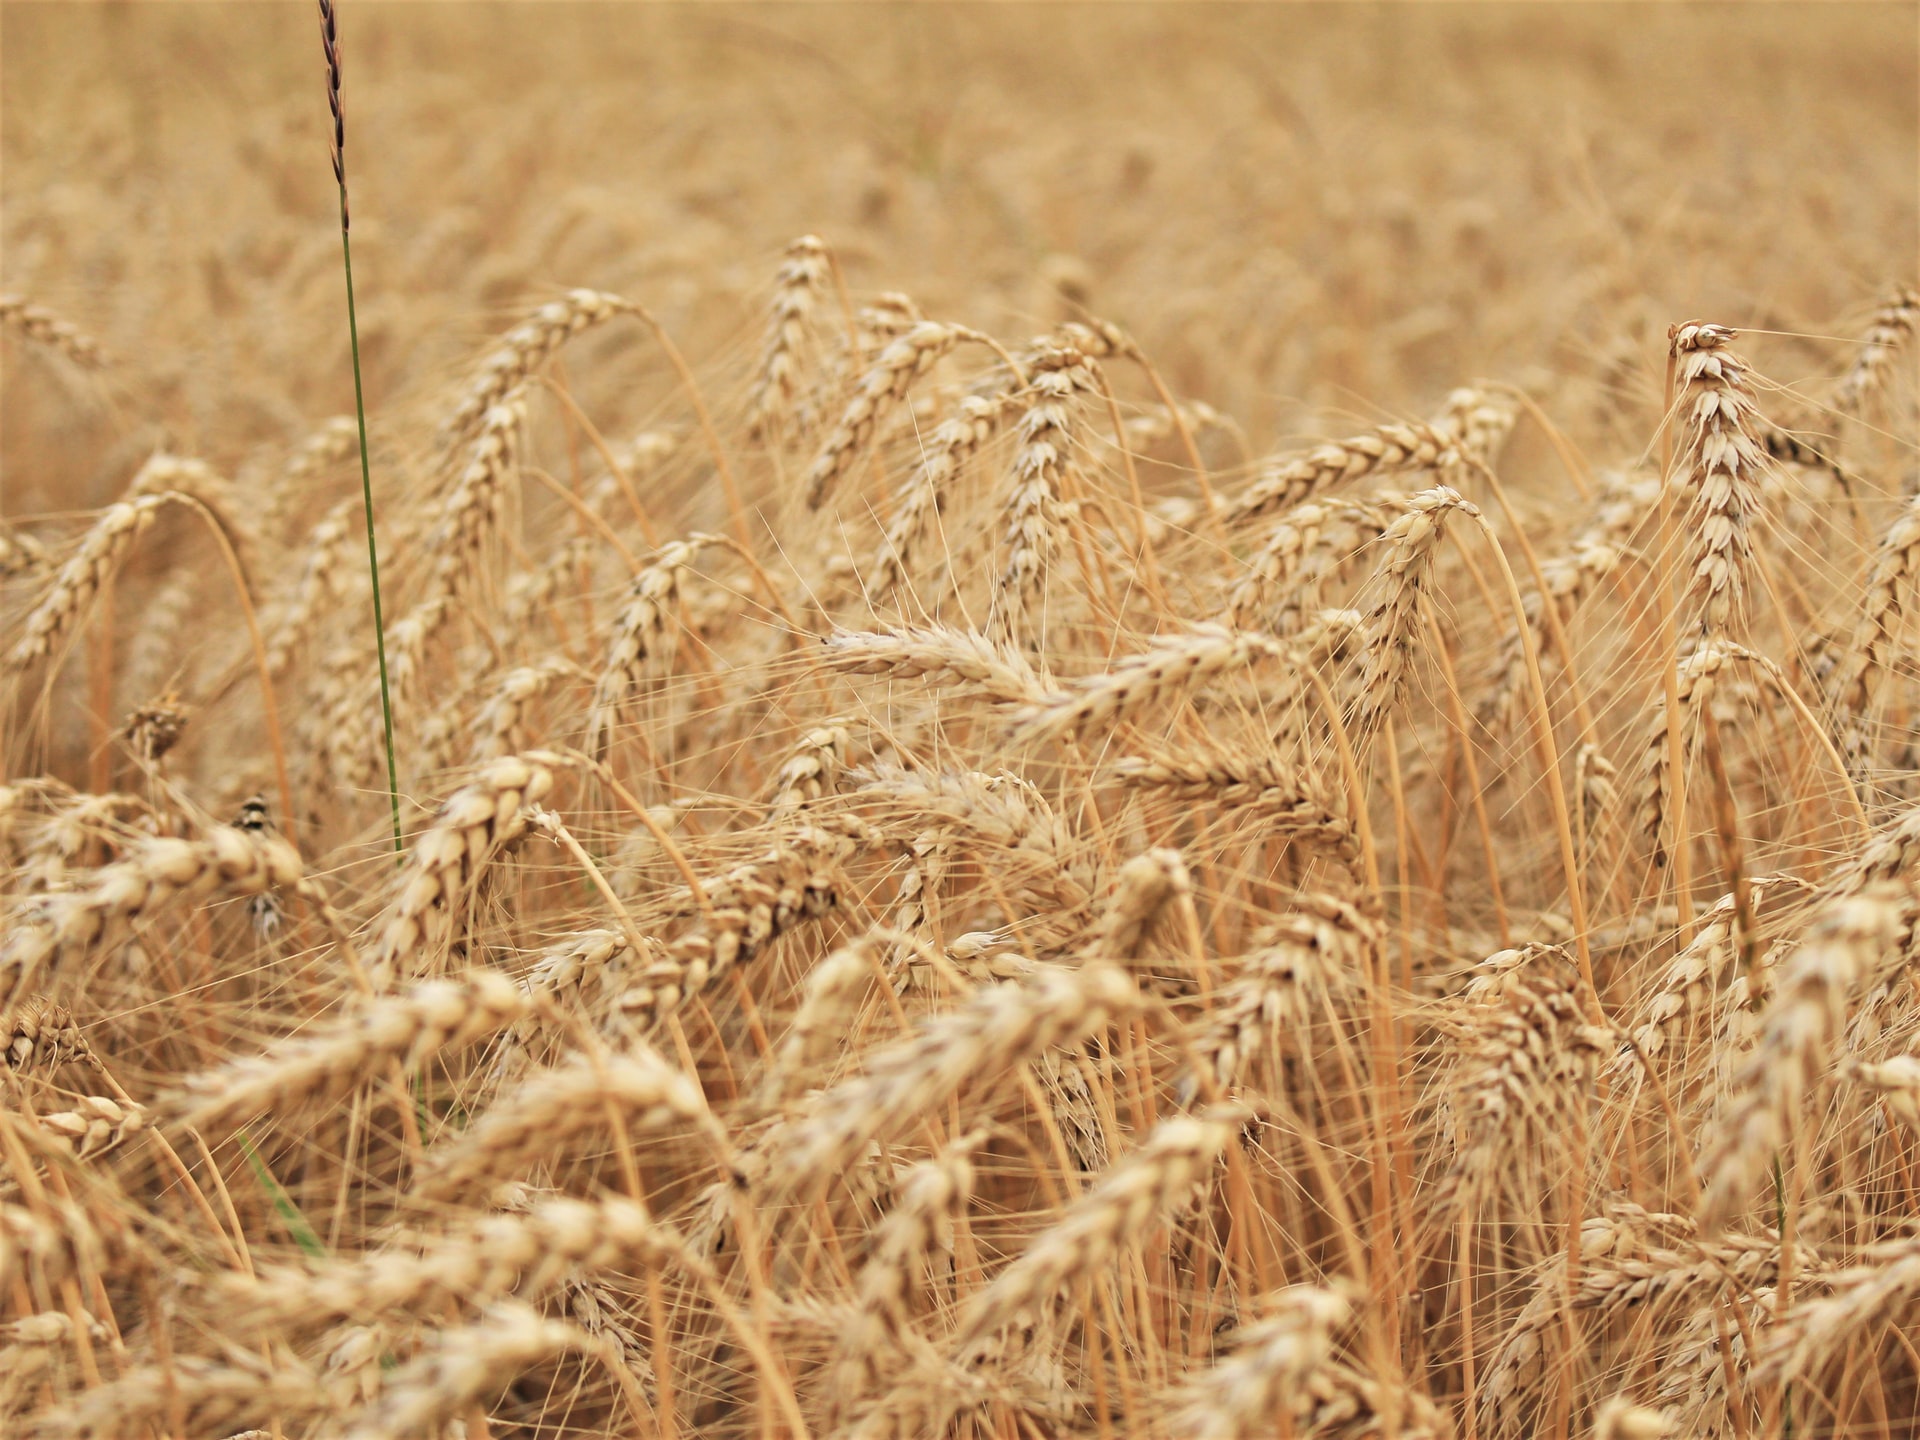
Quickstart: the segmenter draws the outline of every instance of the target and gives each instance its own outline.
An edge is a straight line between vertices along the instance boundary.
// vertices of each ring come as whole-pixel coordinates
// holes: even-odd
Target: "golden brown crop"
[[[1914,151],[1913,7],[863,7],[370,6],[339,0],[358,300],[404,855],[393,856],[326,99],[306,7],[1,7],[0,134],[0,1436],[136,1439],[1085,1440],[1911,1436],[1920,1431],[1920,713]]]

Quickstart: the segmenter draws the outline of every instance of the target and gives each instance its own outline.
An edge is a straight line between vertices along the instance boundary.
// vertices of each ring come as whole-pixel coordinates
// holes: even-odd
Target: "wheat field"
[[[1920,91],[1915,6],[1147,6],[342,4],[337,17],[345,190],[329,168],[329,78],[310,5],[0,6],[0,1435],[35,1440],[609,1440],[1761,1437],[1920,1436],[1920,346]],[[340,240],[349,191],[366,472]]]

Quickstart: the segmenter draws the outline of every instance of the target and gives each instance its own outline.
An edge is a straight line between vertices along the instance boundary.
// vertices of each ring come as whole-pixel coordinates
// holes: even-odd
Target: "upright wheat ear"
[[[778,272],[765,339],[754,387],[748,399],[749,433],[755,438],[765,438],[785,421],[799,393],[803,355],[811,335],[813,313],[831,275],[832,259],[825,242],[811,234],[791,242]]]
[[[1685,526],[1690,536],[1687,563],[1691,578],[1688,596],[1700,606],[1700,626],[1710,635],[1723,635],[1741,619],[1754,553],[1752,530],[1760,518],[1761,482],[1770,462],[1756,437],[1759,419],[1745,362],[1729,348],[1736,331],[1700,321],[1676,327],[1671,343],[1678,386],[1676,423],[1683,427],[1682,486],[1692,494]]]

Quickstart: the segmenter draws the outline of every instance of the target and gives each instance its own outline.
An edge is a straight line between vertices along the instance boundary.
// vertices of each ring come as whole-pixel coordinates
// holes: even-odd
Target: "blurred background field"
[[[1283,433],[1345,433],[1356,420],[1421,413],[1456,383],[1484,374],[1541,384],[1564,426],[1640,423],[1671,320],[1701,314],[1751,328],[1853,335],[1882,288],[1916,254],[1916,42],[1912,5],[868,6],[346,4],[345,38],[356,249],[370,403],[378,415],[445,385],[482,340],[563,287],[592,284],[653,307],[702,373],[743,381],[772,269],[785,241],[812,230],[835,244],[855,291],[906,290],[930,313],[1017,335],[1085,307],[1134,331],[1178,391],[1236,417],[1257,452]],[[0,110],[0,283],[63,311],[123,358],[112,383],[132,392],[112,413],[6,341],[4,504],[12,511],[99,504],[156,440],[228,467],[350,403],[321,70],[306,5],[7,5]],[[1834,348],[1760,341],[1767,371],[1787,381],[1837,368]],[[578,367],[598,387],[659,393],[644,356]]]

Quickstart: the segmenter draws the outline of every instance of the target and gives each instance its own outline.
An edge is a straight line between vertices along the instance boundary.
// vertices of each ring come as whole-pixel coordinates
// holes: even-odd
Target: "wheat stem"
[[[344,121],[341,100],[341,67],[334,0],[318,0],[323,47],[327,62],[329,98],[332,121],[332,157],[339,195],[339,213],[355,395],[355,409],[380,688],[385,754],[395,856],[404,854],[398,795],[397,771],[375,523],[375,514],[368,453],[363,383],[350,246],[350,217],[344,161]]]

